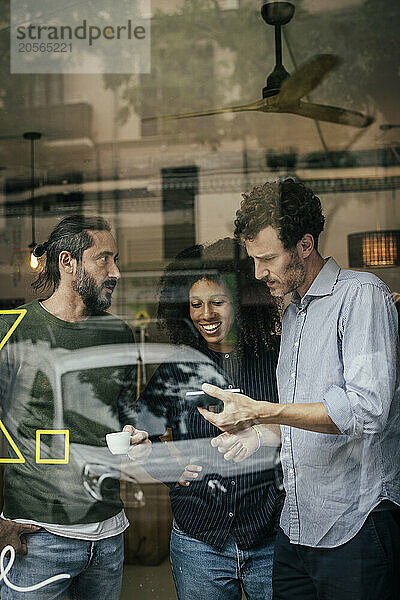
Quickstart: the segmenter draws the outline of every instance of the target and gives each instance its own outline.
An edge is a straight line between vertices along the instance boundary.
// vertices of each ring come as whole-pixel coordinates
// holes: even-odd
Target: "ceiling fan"
[[[266,23],[275,27],[275,50],[276,62],[274,70],[268,77],[262,92],[262,99],[249,104],[219,108],[196,112],[143,118],[144,122],[159,120],[163,121],[230,113],[250,111],[257,111],[267,113],[290,113],[320,121],[330,122],[362,128],[368,126],[374,121],[373,117],[354,111],[337,107],[301,101],[303,98],[317,87],[328,73],[338,66],[341,61],[337,56],[330,54],[320,54],[310,60],[291,75],[286,70],[282,63],[282,50],[281,27],[289,22],[293,16],[295,7],[292,2],[275,1],[263,0],[261,15]]]

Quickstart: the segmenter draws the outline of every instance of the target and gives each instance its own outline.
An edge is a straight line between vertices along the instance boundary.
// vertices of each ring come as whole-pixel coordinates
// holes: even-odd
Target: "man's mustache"
[[[116,286],[118,282],[118,280],[116,279],[111,279],[104,281],[101,285],[101,290],[105,288],[105,287],[109,288],[113,291]]]

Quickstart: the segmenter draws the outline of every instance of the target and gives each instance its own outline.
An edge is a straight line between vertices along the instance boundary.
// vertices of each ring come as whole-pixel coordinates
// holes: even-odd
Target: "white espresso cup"
[[[130,438],[131,434],[127,431],[120,432],[110,433],[106,435],[106,439],[108,447],[111,453],[115,455],[122,455],[127,454],[130,447]]]

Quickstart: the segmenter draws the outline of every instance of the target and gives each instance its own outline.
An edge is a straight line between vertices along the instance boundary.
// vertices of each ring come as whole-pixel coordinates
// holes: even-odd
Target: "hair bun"
[[[44,255],[47,250],[48,243],[46,241],[45,243],[39,244],[33,249],[33,255],[38,258]]]

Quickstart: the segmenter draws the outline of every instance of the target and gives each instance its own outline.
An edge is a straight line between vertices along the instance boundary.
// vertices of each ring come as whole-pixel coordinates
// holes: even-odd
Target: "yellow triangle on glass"
[[[15,321],[4,337],[0,342],[0,350],[2,349],[9,339],[24,317],[27,311],[26,309],[15,309],[11,310],[0,310],[0,314],[14,314],[19,315]]]
[[[12,458],[8,457],[0,458],[0,463],[25,463],[25,459],[16,444],[0,419],[0,429],[4,434],[7,440],[11,446],[18,458]],[[0,314],[14,314],[19,315],[4,337],[0,342],[0,350],[3,348],[24,317],[27,311],[26,309],[15,309],[11,310],[0,310]]]
[[[8,431],[0,419],[0,428],[12,448],[16,454],[18,458],[2,457],[0,459],[0,463],[25,463],[25,459]]]

